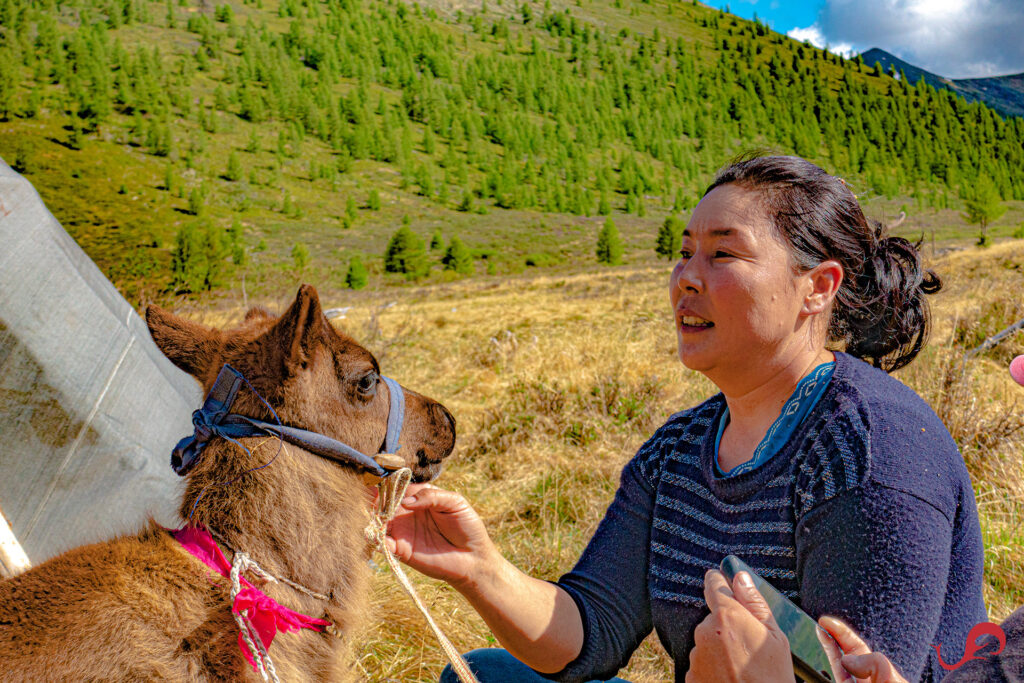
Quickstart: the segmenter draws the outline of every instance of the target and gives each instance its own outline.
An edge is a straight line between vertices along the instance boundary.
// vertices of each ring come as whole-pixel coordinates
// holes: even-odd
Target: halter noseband
[[[240,373],[225,363],[200,409],[193,412],[194,433],[178,442],[171,455],[171,467],[180,476],[185,476],[196,464],[202,451],[210,440],[217,437],[233,440],[245,437],[269,435],[298,446],[321,457],[364,471],[380,478],[385,478],[391,473],[372,458],[342,442],[312,431],[284,425],[269,423],[229,411],[241,386],[248,383]],[[390,402],[386,434],[383,449],[377,453],[396,453],[400,446],[399,439],[404,420],[405,406],[404,392],[398,383],[389,377],[380,376],[389,388]]]

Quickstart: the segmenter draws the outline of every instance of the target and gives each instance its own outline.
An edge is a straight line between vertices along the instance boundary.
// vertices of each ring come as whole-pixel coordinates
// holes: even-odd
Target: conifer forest
[[[861,197],[917,215],[946,211],[955,218],[980,185],[998,202],[1024,199],[1024,122],[952,95],[785,37],[762,24],[690,1],[485,2],[464,7],[393,0],[251,0],[218,4],[197,0],[0,0],[0,156],[33,182],[51,210],[114,283],[136,304],[248,285],[251,293],[271,289],[299,277],[351,287],[379,287],[424,281],[648,260],[671,255],[672,232],[679,230],[716,170],[740,151],[766,149],[805,156],[846,179]],[[613,254],[596,242],[611,229],[623,243]]]

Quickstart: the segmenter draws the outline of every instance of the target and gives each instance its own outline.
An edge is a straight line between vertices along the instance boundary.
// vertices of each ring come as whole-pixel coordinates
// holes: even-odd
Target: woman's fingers
[[[868,645],[853,628],[837,618],[829,616],[824,616],[819,619],[819,625],[827,631],[836,641],[844,652],[849,655],[861,655],[868,654],[872,651]]]
[[[878,652],[872,652],[870,647],[853,628],[837,618],[827,616],[819,618],[819,625],[831,635],[846,654],[842,656],[840,662],[845,669],[859,680],[864,680],[873,683],[906,683],[906,681],[886,656]]]
[[[707,604],[712,613],[716,612],[735,603],[735,597],[726,577],[721,572],[716,569],[710,569],[705,573],[704,588],[704,596]]]
[[[437,512],[459,512],[469,509],[470,505],[462,495],[454,492],[434,487],[423,487],[411,492],[407,492],[400,505],[407,510],[420,510],[429,508]]]
[[[899,674],[893,664],[882,653],[875,652],[867,654],[852,655],[848,654],[843,656],[841,662],[848,671],[859,679],[865,679],[873,683],[907,683],[905,679]]]
[[[733,581],[732,590],[737,600],[760,622],[771,630],[780,630],[770,608],[760,592],[756,587],[749,573],[744,571],[738,573]]]

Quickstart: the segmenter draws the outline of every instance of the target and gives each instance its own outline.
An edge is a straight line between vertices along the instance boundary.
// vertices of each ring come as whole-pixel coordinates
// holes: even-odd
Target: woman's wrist
[[[507,583],[510,577],[510,570],[517,571],[502,555],[492,543],[488,543],[488,547],[474,554],[475,558],[470,567],[463,577],[449,581],[449,584],[465,597],[470,600],[492,594],[496,590],[500,590],[503,584]]]

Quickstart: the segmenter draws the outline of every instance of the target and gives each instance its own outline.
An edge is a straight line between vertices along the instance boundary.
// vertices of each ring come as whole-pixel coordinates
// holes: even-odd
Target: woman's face
[[[716,187],[699,202],[683,234],[680,259],[671,273],[670,296],[675,318],[680,359],[688,368],[702,372],[720,386],[754,378],[764,370],[790,360],[807,347],[809,341],[801,311],[811,287],[807,277],[795,274],[787,247],[777,235],[760,205],[758,193],[733,184]]]

